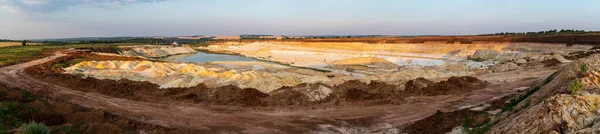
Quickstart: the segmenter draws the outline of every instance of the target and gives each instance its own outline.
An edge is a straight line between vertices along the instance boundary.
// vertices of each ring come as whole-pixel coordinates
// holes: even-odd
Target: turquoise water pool
[[[200,63],[204,62],[225,61],[261,61],[259,60],[247,57],[235,55],[221,54],[198,52],[199,53],[191,54],[187,54],[170,56],[163,59],[161,59],[166,61],[183,62],[196,62]]]

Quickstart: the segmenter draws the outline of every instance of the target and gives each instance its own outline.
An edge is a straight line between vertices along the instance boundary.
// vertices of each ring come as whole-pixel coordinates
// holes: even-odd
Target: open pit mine
[[[413,44],[407,43],[314,42],[265,40],[261,41],[217,41],[204,46],[172,46],[150,45],[116,46],[117,51],[102,51],[98,49],[75,49],[56,51],[54,56],[18,66],[3,68],[4,82],[26,76],[13,69],[18,69],[32,77],[22,79],[38,79],[35,84],[18,85],[65,98],[71,103],[99,108],[141,122],[172,128],[183,128],[192,133],[219,133],[224,132],[263,133],[475,133],[482,131],[497,133],[575,132],[598,132],[591,128],[598,119],[595,104],[598,100],[598,79],[597,49],[589,45],[576,45],[512,42],[497,43],[475,42],[469,44],[430,42]],[[52,91],[34,85],[47,85]],[[579,72],[581,66],[586,66],[585,72]],[[536,125],[526,125],[521,122],[528,122]],[[573,90],[572,85],[582,86]]]

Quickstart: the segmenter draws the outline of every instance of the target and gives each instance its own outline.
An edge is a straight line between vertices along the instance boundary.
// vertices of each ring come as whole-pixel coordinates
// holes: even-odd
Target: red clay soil
[[[466,122],[466,126],[470,128],[479,127],[492,120],[489,117],[493,115],[483,111],[489,111],[503,108],[507,105],[507,101],[513,97],[511,96],[507,96],[493,101],[488,104],[492,105],[481,111],[474,111],[466,109],[459,110],[448,112],[444,112],[438,111],[433,115],[421,120],[412,123],[403,127],[402,130],[403,133],[420,133],[431,134],[446,133],[451,131],[455,127],[460,126],[462,127]]]
[[[483,88],[487,85],[487,83],[478,79],[474,77],[468,76],[464,76],[460,77],[451,77],[446,80],[436,83],[433,82],[426,79],[420,78],[413,80],[408,81],[405,85],[405,92],[411,93],[415,96],[423,95],[424,96],[429,96],[444,95],[471,91]]]
[[[416,134],[438,134],[447,133],[451,131],[455,127],[459,126],[464,123],[472,124],[476,126],[481,125],[491,120],[489,118],[490,114],[483,112],[479,112],[468,110],[457,110],[459,111],[445,112],[438,111],[433,115],[421,120],[417,121],[410,125],[409,125],[403,129],[403,133]]]
[[[354,80],[348,81],[334,87],[330,87],[334,92],[327,98],[323,100],[314,102],[309,100],[301,92],[290,90],[296,88],[309,88],[316,89],[323,84],[303,84],[293,87],[283,87],[270,94],[266,94],[251,88],[241,89],[235,86],[226,86],[215,88],[209,88],[202,84],[188,88],[175,88],[161,89],[156,85],[149,82],[141,82],[124,79],[118,80],[105,80],[88,77],[84,78],[63,73],[62,67],[67,67],[66,63],[74,64],[74,61],[99,60],[141,60],[137,58],[93,55],[85,52],[80,52],[76,53],[72,53],[67,56],[48,62],[28,68],[25,71],[29,74],[37,77],[42,80],[62,86],[86,92],[96,92],[116,97],[134,100],[155,102],[166,101],[176,101],[225,105],[246,106],[252,107],[257,106],[261,107],[266,106],[286,106],[316,104],[342,101],[347,102],[387,104],[397,104],[402,102],[404,97],[415,96],[431,96],[465,92],[483,88],[485,83],[473,77],[452,77],[446,81],[436,83],[428,82],[427,87],[419,88],[411,88],[409,83],[405,91],[400,91],[398,86],[391,85],[375,81],[368,84]],[[428,81],[420,78],[419,81]]]
[[[18,112],[10,115],[20,121],[33,121],[43,123],[50,128],[51,133],[138,133],[141,131],[148,133],[202,133],[201,131],[197,131],[185,129],[167,128],[155,125],[142,123],[137,121],[118,116],[102,110],[91,109],[59,100],[37,96],[29,92],[15,88],[10,88],[0,84],[0,100],[5,108]],[[12,126],[10,122],[4,122],[0,121],[0,125],[6,125],[4,127],[19,127],[17,126]]]

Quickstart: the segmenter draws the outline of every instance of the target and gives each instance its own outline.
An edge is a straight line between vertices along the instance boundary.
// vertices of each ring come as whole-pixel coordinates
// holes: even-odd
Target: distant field
[[[497,35],[475,36],[429,36],[407,37],[386,37],[364,38],[337,38],[315,39],[299,39],[299,41],[306,42],[356,42],[379,43],[416,43],[439,42],[453,43],[470,44],[476,42],[493,42],[497,43],[504,42],[525,42],[548,43],[554,43],[577,44],[600,44],[600,35],[593,33],[589,33],[587,34],[571,34],[549,35]]]
[[[457,43],[464,44],[470,44],[478,42],[498,43],[509,42],[524,42],[547,43],[581,44],[600,44],[600,33],[590,32],[591,33],[571,34],[552,34],[530,35],[476,35],[454,36],[392,36],[370,37],[341,38],[318,38],[296,39],[283,39],[283,41],[308,42],[354,42],[377,43],[389,43],[393,44],[398,43],[400,44],[405,43],[413,44],[430,43],[441,43],[439,42],[451,44]],[[234,40],[241,42],[252,42],[259,41],[263,42],[280,41],[282,40],[264,39],[243,39],[241,40]],[[211,42],[226,42],[232,40],[219,40]]]
[[[15,46],[20,46],[23,44],[20,42],[0,42],[0,47]],[[38,45],[41,43],[27,43],[27,45]]]
[[[119,45],[136,45],[128,43],[118,44],[80,44],[58,45],[43,45],[36,43],[35,45],[21,46],[20,42],[17,43],[20,45],[13,45],[10,43],[6,43],[13,46],[6,46],[0,47],[0,67],[15,64],[42,58],[46,55],[42,53],[47,50],[59,49],[78,48],[92,48],[107,47]]]

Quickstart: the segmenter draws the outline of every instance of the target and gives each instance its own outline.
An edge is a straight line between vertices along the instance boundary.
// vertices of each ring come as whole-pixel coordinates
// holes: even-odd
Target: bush
[[[582,72],[587,72],[588,68],[588,66],[584,63],[583,62],[580,66]]]
[[[25,133],[26,134],[48,134],[49,132],[47,127],[42,123],[31,122],[27,124],[23,124],[22,128],[21,126],[21,131]]]
[[[16,126],[21,123],[21,118],[26,118],[35,113],[35,110],[27,105],[21,103],[11,102],[0,102],[0,127],[5,128],[9,128],[12,126]],[[6,125],[4,126],[2,127],[2,125]]]
[[[577,79],[575,81],[574,79],[571,83],[571,93],[574,94],[578,93],[580,91],[584,88],[584,86],[581,81],[582,80]]]
[[[31,102],[35,100],[35,97],[31,93],[26,91],[22,91],[22,98],[23,100],[21,101],[26,102]]]

